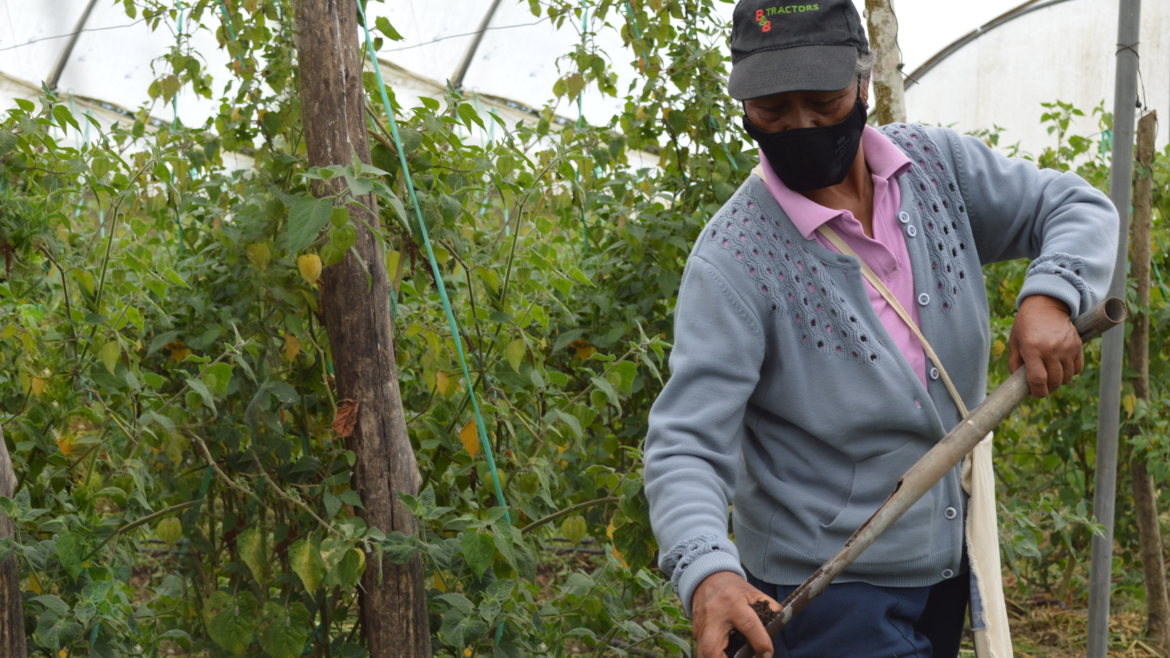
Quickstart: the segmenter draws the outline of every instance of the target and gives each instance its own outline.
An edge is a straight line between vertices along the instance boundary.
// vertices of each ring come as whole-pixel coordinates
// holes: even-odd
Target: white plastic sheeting
[[[907,94],[910,120],[954,125],[965,130],[1005,126],[1005,138],[1035,152],[1055,142],[1039,124],[1040,102],[1061,99],[1088,110],[1104,99],[1111,105],[1118,0],[1073,0],[1015,19],[969,43],[924,76]],[[572,64],[563,58],[581,42],[581,22],[568,17],[558,29],[545,17],[532,16],[527,0],[502,0],[464,77],[464,91],[511,124],[531,117],[523,108],[540,108],[555,101],[551,86]],[[174,43],[174,26],[165,24],[153,33],[144,22],[127,17],[120,1],[99,0],[67,62],[57,88],[104,123],[117,119],[117,108],[133,111],[150,102],[146,91],[155,74],[153,67]],[[387,80],[401,103],[410,108],[421,96],[441,97],[467,51],[492,2],[488,0],[391,0],[368,3],[371,24],[384,15],[406,39],[385,42],[379,54]],[[0,111],[11,106],[14,97],[35,98],[63,51],[88,0],[0,0]],[[906,72],[912,70],[954,40],[1017,5],[1020,0],[895,0]],[[585,120],[603,124],[625,103],[621,97],[638,78],[631,49],[623,45],[618,31],[627,18],[620,2],[601,24],[590,9],[588,30],[617,73],[619,98],[606,97],[591,86],[583,93]],[[1143,1],[1142,69],[1147,104],[1170,114],[1170,39],[1170,0]],[[203,58],[218,90],[231,78],[229,57],[206,28],[191,36],[193,49]],[[216,104],[184,90],[179,96],[179,115],[186,125],[200,125],[216,110]],[[563,101],[555,109],[560,116],[575,120],[578,108]],[[152,116],[169,122],[172,110],[160,103],[151,107]],[[733,4],[717,3],[720,21],[729,21]],[[218,14],[202,19],[212,29],[220,24]],[[1083,121],[1082,132],[1093,130],[1092,121]],[[864,0],[853,0],[862,11]]]
[[[1115,63],[1119,0],[1071,0],[1032,12],[1005,23],[962,47],[920,78],[907,92],[907,111],[912,120],[934,124],[952,125],[960,131],[1004,126],[1000,144],[1019,143],[1024,150],[1036,154],[1057,142],[1040,121],[1043,102],[1067,101],[1087,113],[1104,100],[1106,111],[1113,112]],[[1159,112],[1162,127],[1156,139],[1160,148],[1166,145],[1170,118],[1170,0],[1143,0],[1141,11],[1141,27],[1139,93],[1142,104]],[[1071,133],[1085,135],[1100,131],[1097,119],[1090,115],[1072,124]]]

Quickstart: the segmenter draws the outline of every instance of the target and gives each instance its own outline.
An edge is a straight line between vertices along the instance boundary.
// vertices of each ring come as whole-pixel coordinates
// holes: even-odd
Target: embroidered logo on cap
[[[755,21],[761,28],[761,32],[769,32],[771,27],[771,22],[767,17],[779,14],[792,14],[819,11],[819,4],[808,4],[804,5],[797,5],[775,6],[757,10],[755,17]]]
[[[765,10],[761,9],[756,11],[756,21],[761,27],[762,32],[770,32],[771,22],[764,17]]]

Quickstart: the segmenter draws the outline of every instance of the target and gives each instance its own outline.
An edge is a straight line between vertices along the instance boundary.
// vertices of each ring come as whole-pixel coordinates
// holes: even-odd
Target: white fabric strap
[[[864,276],[882,296],[911,330],[921,343],[927,356],[938,370],[947,389],[964,419],[969,415],[967,408],[939,358],[916,324],[894,295],[861,257],[857,255],[839,235],[826,225],[822,224],[818,229],[841,253],[857,258]]]

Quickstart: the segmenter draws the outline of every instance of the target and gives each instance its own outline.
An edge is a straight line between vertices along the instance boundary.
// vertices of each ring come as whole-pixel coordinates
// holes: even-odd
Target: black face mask
[[[779,179],[792,191],[806,191],[840,184],[846,177],[856,157],[867,118],[866,107],[859,94],[853,111],[839,123],[827,126],[791,129],[773,133],[765,132],[756,126],[744,115],[743,124],[746,131],[759,146]]]

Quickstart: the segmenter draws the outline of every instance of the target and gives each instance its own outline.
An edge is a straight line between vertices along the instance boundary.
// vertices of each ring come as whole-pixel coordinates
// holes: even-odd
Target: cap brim
[[[757,52],[734,64],[728,81],[728,92],[734,99],[745,100],[794,91],[833,91],[843,89],[849,85],[856,73],[857,49],[850,45],[812,45]]]

